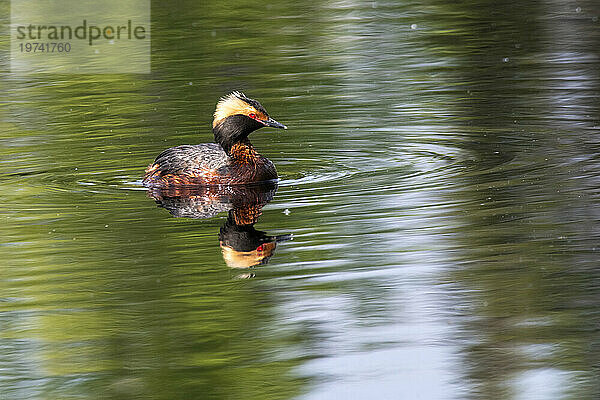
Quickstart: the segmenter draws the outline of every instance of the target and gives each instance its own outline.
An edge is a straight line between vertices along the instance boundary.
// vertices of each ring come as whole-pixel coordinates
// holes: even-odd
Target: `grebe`
[[[147,169],[142,182],[146,186],[163,188],[190,185],[238,185],[275,180],[278,176],[274,164],[269,160],[256,152],[248,138],[249,134],[264,126],[287,129],[286,126],[269,117],[268,113],[258,101],[248,98],[242,92],[235,91],[221,99],[217,104],[213,121],[213,131],[215,142],[196,145],[183,145],[170,148],[162,152]]]

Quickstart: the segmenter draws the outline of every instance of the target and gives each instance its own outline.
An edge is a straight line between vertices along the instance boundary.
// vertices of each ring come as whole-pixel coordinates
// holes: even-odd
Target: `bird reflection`
[[[158,206],[167,210],[175,217],[202,219],[211,218],[222,212],[228,212],[228,217],[218,233],[219,241],[223,257],[227,265],[232,268],[246,268],[266,264],[274,253],[277,243],[291,239],[292,235],[284,235],[272,236],[262,231],[256,230],[254,226],[262,212],[262,208],[272,200],[277,189],[277,183],[265,183],[254,185],[188,187],[166,188],[161,189],[157,188],[149,190],[148,195],[155,200]]]

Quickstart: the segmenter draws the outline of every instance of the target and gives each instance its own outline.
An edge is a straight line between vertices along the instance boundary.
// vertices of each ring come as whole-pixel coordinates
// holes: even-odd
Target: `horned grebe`
[[[272,119],[262,105],[257,101],[246,97],[243,93],[235,91],[219,100],[214,113],[213,130],[215,142],[196,145],[183,145],[170,148],[162,152],[146,170],[142,183],[148,187],[169,187],[191,185],[239,185],[274,180],[278,178],[274,163],[256,152],[248,138],[249,134],[264,126],[287,129],[286,126]]]

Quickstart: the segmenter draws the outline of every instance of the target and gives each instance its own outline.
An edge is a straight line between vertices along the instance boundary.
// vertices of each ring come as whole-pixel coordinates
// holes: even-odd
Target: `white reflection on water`
[[[514,400],[549,400],[563,398],[568,394],[569,388],[573,382],[574,374],[554,368],[541,368],[525,371],[516,378],[514,385]]]

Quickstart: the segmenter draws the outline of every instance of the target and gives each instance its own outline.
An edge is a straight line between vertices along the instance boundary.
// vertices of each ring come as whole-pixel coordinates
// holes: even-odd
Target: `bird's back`
[[[183,145],[170,148],[164,151],[158,155],[153,163],[146,168],[146,173],[143,179],[144,184],[164,186],[164,184],[174,183],[181,184],[211,183],[217,177],[221,177],[229,175],[229,158],[221,146],[215,143],[207,143],[196,145]]]

